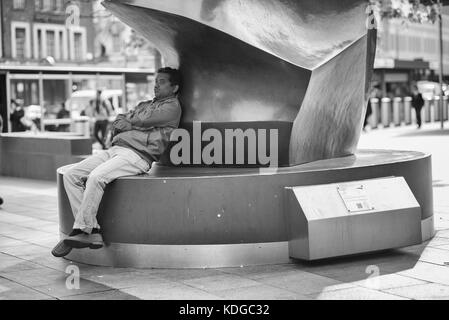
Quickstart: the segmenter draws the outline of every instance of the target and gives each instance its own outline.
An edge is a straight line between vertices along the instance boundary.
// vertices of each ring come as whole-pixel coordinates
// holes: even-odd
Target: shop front
[[[92,114],[98,89],[102,91],[102,99],[108,99],[112,108],[111,118],[118,114],[126,112],[135,105],[137,101],[151,98],[154,74],[152,70],[132,69],[78,68],[70,68],[58,69],[54,67],[43,68],[19,67],[6,69],[4,66],[0,66],[1,79],[0,84],[4,93],[0,103],[0,110],[4,120],[3,132],[12,132],[12,127],[10,121],[10,116],[18,104],[25,110],[25,120],[31,130],[42,131],[78,132],[88,136],[93,119]]]

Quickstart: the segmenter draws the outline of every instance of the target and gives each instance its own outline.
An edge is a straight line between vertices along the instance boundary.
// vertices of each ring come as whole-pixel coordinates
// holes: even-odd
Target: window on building
[[[13,3],[13,9],[25,9],[25,0],[14,0]]]
[[[408,38],[407,36],[400,36],[399,39],[399,45],[398,49],[401,51],[405,51],[407,50],[407,46]]]
[[[421,39],[420,37],[410,36],[409,39],[409,51],[414,52],[412,53],[417,53],[421,52],[422,48],[421,47]]]
[[[55,11],[57,6],[58,1],[52,0],[35,0],[35,7],[36,11]]]
[[[41,0],[35,0],[35,10],[37,11],[41,11],[43,7],[43,1]]]
[[[43,11],[51,11],[53,6],[53,1],[51,0],[43,0]]]
[[[68,59],[68,49],[67,32],[63,25],[35,23],[33,27],[34,31],[33,33],[34,49],[34,58],[39,60],[44,58],[51,55],[54,59],[59,60],[61,59],[66,60]]]
[[[64,35],[62,31],[59,31],[59,39],[60,39],[59,43],[60,49],[59,47],[60,53],[60,59],[66,59],[67,45],[65,41],[64,42],[65,38]]]
[[[449,52],[448,49],[449,51],[449,41],[444,41],[443,48],[443,52],[445,53]]]
[[[35,44],[38,55],[37,54],[37,59],[39,59],[39,60],[43,58],[42,49],[42,30],[37,30],[37,43]]]
[[[15,35],[15,39],[16,57],[20,59],[21,59],[25,58],[26,54],[26,30],[23,28],[16,28]]]
[[[424,38],[424,46],[426,50],[426,52],[431,53],[435,53],[437,47],[435,39],[430,38],[426,38],[425,40]]]
[[[64,11],[64,4],[63,0],[55,0],[55,11],[60,12]]]
[[[56,56],[55,43],[55,32],[53,31],[46,31],[46,40],[47,56],[51,56],[54,57]]]
[[[74,59],[77,60],[82,60],[83,58],[83,50],[82,35],[81,33],[75,32],[74,35]]]

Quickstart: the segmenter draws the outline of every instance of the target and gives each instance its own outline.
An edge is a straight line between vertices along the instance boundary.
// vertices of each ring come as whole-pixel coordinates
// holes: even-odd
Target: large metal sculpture
[[[104,1],[105,7],[130,26],[148,39],[160,50],[166,65],[181,69],[185,84],[180,98],[183,106],[183,122],[204,121],[218,123],[225,122],[278,121],[294,122],[290,141],[280,141],[281,148],[289,149],[291,165],[352,154],[355,150],[361,130],[367,98],[367,91],[375,54],[375,31],[366,27],[368,2],[364,0],[335,1],[331,0],[261,0],[172,0],[168,1],[156,0]]]
[[[249,168],[248,161],[232,168],[198,167],[169,166],[171,158],[155,165],[147,175],[120,178],[106,188],[98,214],[106,246],[100,250],[73,250],[67,258],[91,264],[130,267],[217,267],[288,262],[290,257],[312,260],[341,255],[380,250],[415,244],[430,238],[433,232],[431,156],[416,152],[355,150],[362,126],[375,50],[376,31],[367,24],[367,0],[110,0],[102,3],[114,14],[152,42],[162,53],[164,64],[181,70],[184,84],[180,98],[183,109],[182,127],[195,132],[196,121],[202,121],[202,128],[215,128],[221,133],[228,128],[246,130],[279,129],[279,168],[262,171],[259,163]],[[61,180],[66,168],[59,168],[58,173],[60,228],[63,238],[72,230],[73,215]]]

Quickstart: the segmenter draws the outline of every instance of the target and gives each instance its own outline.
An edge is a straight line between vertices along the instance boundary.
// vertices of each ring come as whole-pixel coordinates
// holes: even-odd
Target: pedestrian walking
[[[417,128],[420,129],[422,124],[421,113],[422,108],[424,105],[424,100],[421,94],[422,93],[419,93],[417,85],[413,85],[412,90],[412,103],[411,101],[412,106],[415,110],[417,122]]]
[[[108,102],[108,101],[102,98],[102,91],[97,89],[97,94],[95,102],[95,106],[93,111],[93,115],[95,120],[94,127],[94,136],[101,146],[103,150],[106,149],[105,141],[107,134],[107,130],[109,122],[109,117],[112,111]],[[101,138],[100,136],[101,133]]]

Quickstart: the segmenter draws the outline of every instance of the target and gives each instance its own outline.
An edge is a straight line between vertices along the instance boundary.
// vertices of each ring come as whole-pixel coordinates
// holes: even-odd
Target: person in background
[[[97,94],[95,102],[95,106],[93,112],[93,116],[95,121],[94,128],[94,135],[96,139],[100,144],[103,150],[106,149],[105,142],[108,124],[109,124],[109,117],[112,111],[109,104],[107,100],[101,98],[102,92],[101,90],[97,90]],[[100,134],[101,132],[101,138],[99,134]]]
[[[58,119],[70,118],[70,112],[66,109],[65,104],[63,101],[61,104],[61,108],[58,112],[56,116],[57,120]],[[66,132],[69,131],[70,124],[59,124],[57,128],[57,132],[58,131]]]
[[[378,98],[379,88],[376,86],[372,86],[369,94],[368,103],[363,126],[363,131],[366,131],[366,127],[368,124],[368,120],[372,113],[371,99],[376,98]]]
[[[10,116],[11,126],[12,132],[23,132],[30,128],[27,125],[25,119],[25,111],[21,104],[17,102],[18,101],[13,99],[12,101],[11,99],[11,105],[13,109],[13,111]]]
[[[420,129],[422,124],[421,115],[421,110],[424,104],[424,100],[421,94],[422,93],[419,93],[417,85],[413,85],[412,88],[412,99],[411,103],[413,108],[415,109],[417,124],[417,128]]]
[[[70,118],[70,112],[66,109],[65,104],[63,101],[61,104],[61,107],[57,114],[57,119]]]

